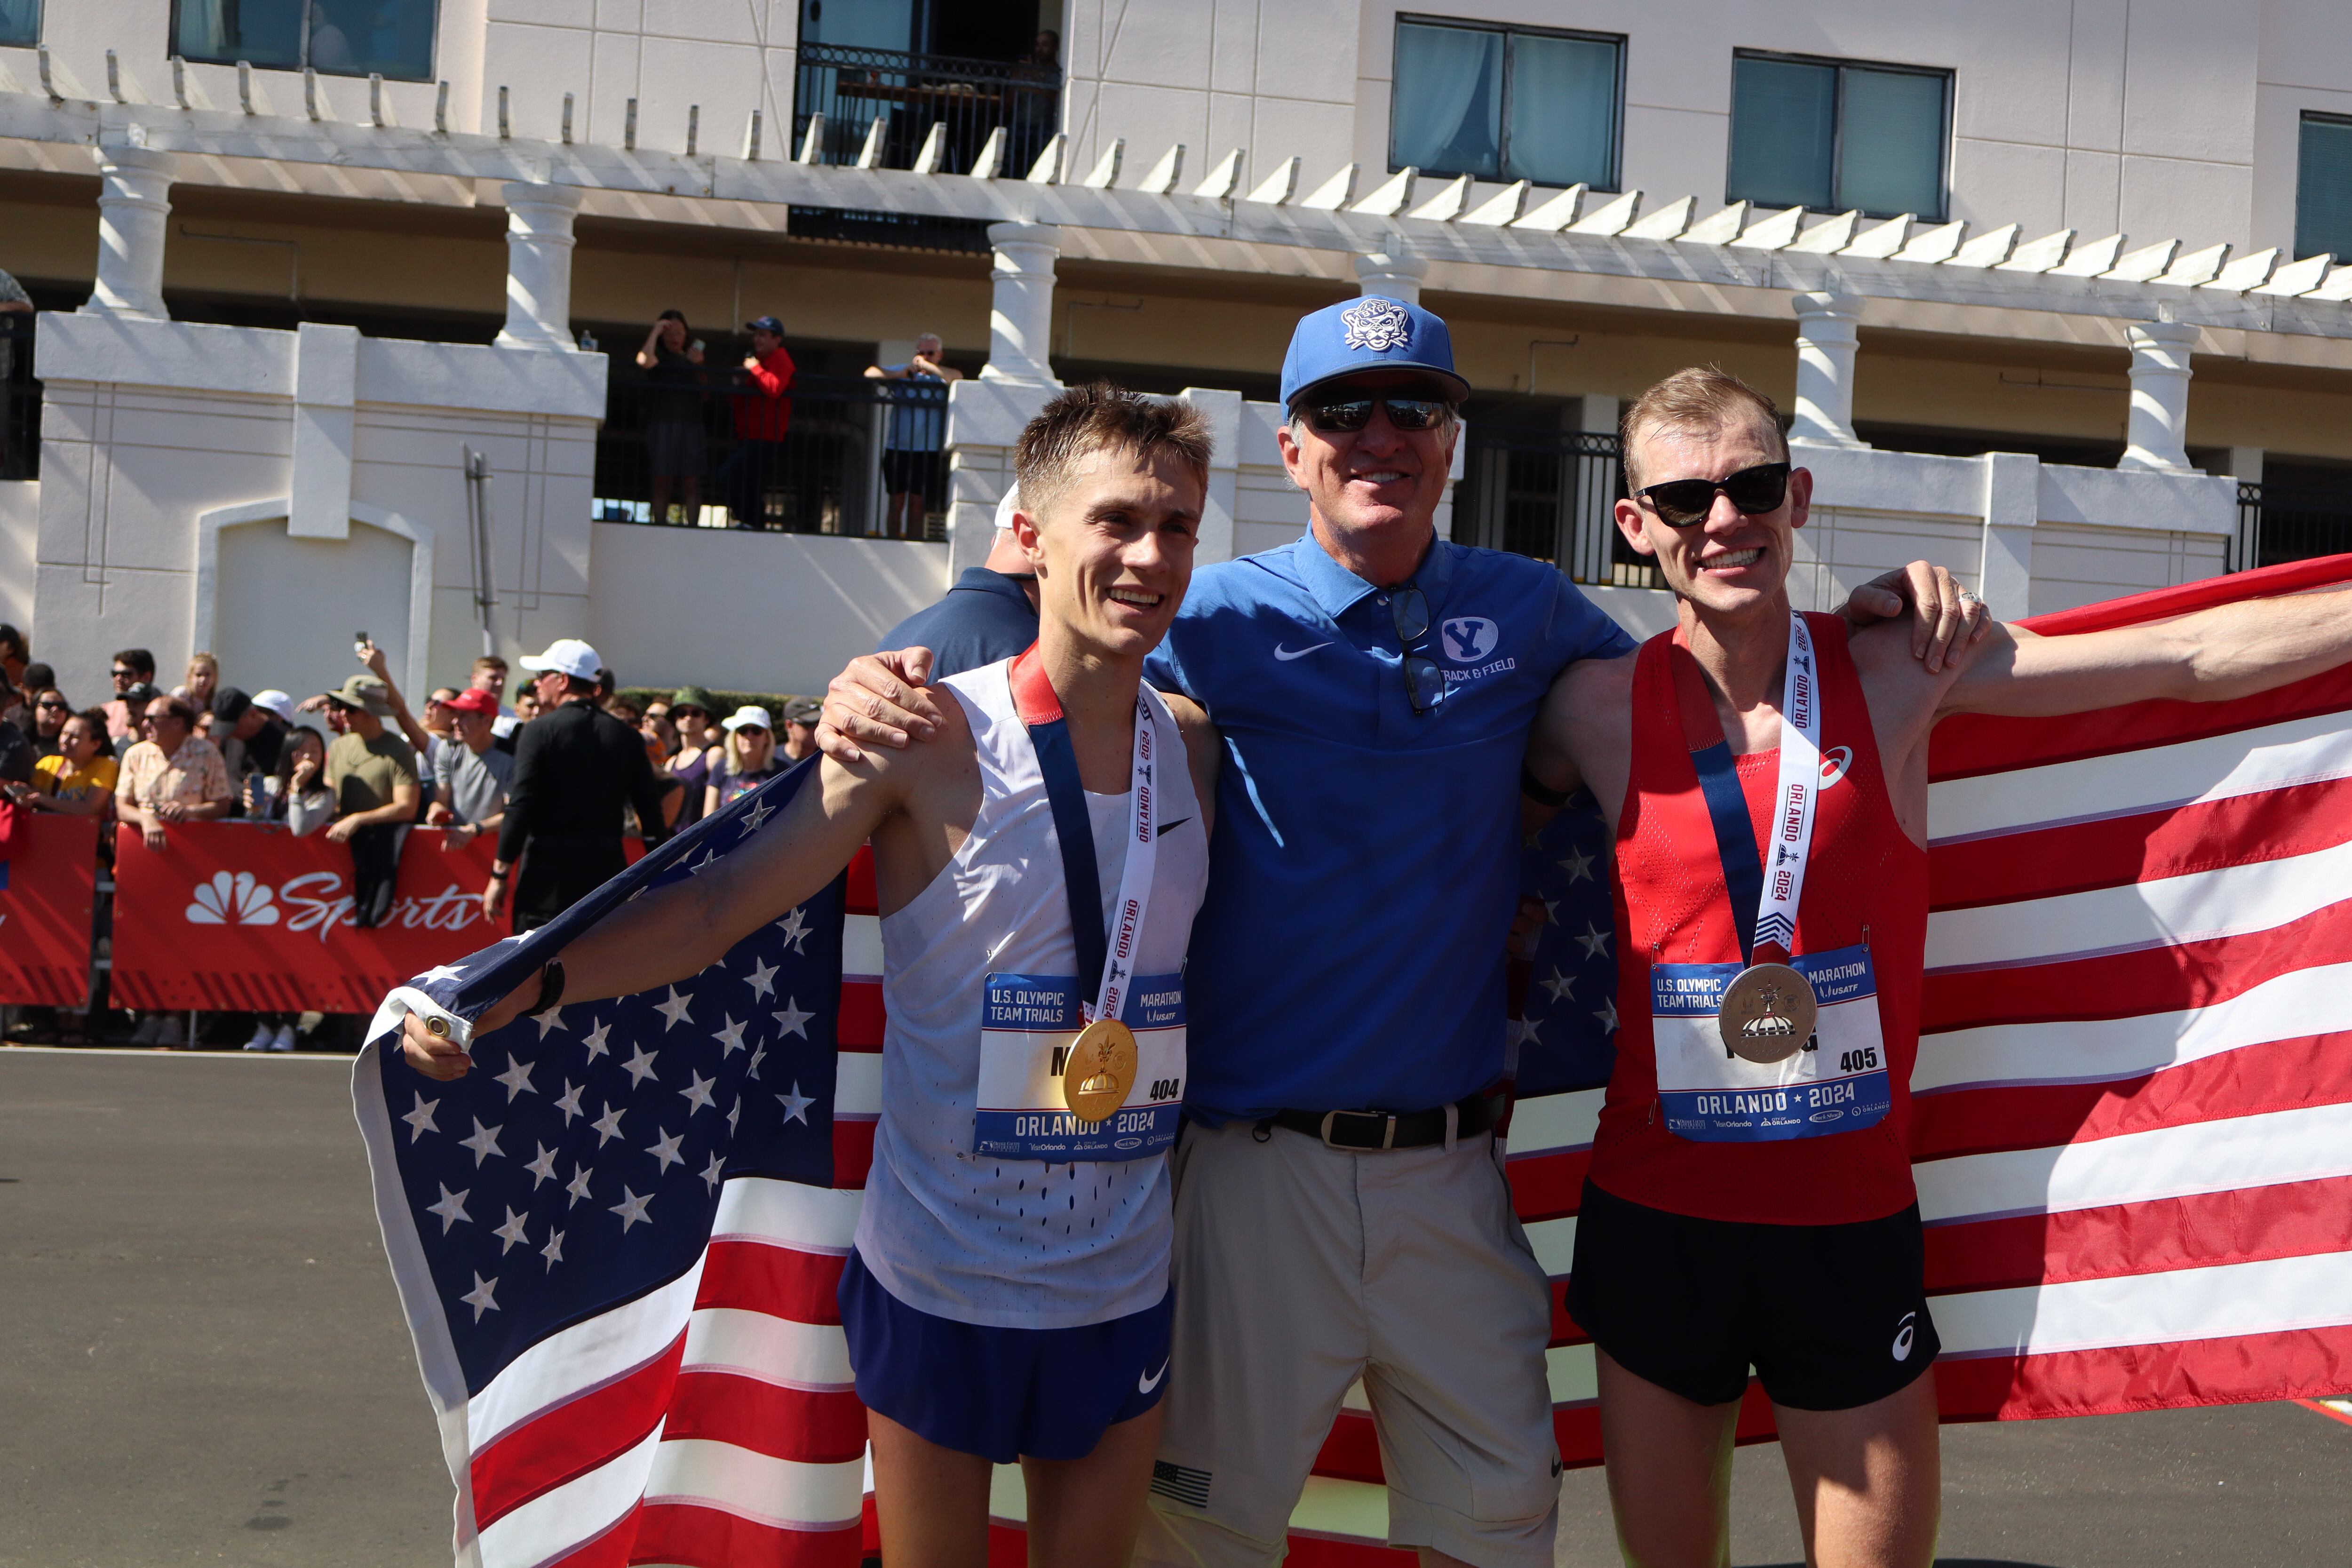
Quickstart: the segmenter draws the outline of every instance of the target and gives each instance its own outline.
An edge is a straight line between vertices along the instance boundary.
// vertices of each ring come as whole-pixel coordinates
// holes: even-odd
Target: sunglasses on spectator
[[[138,679],[138,672],[128,668],[117,667],[110,671],[111,678],[119,680]]]
[[[751,735],[768,738],[772,732],[768,729],[753,725],[741,725],[734,731],[739,735]]]
[[[1718,481],[1698,479],[1674,480],[1642,488],[1634,495],[1650,504],[1664,522],[1677,528],[1689,528],[1704,522],[1712,510],[1716,495],[1722,494],[1744,515],[1761,515],[1778,510],[1786,497],[1791,465],[1786,461],[1759,465],[1737,472]]]
[[[1322,434],[1359,433],[1369,426],[1375,407],[1385,407],[1391,424],[1400,431],[1421,432],[1437,428],[1444,417],[1449,405],[1437,398],[1385,395],[1340,399],[1304,405],[1301,411],[1311,429]]]
[[[47,710],[68,710],[70,705],[62,700],[42,700],[35,704],[38,709]]]

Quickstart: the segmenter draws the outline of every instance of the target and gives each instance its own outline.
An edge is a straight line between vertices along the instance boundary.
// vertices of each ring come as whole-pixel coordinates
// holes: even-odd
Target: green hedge
[[[780,715],[783,705],[796,694],[742,692],[706,688],[714,704],[713,721],[724,720],[743,705],[754,705],[767,708],[772,716]],[[677,688],[660,688],[627,687],[619,689],[617,695],[641,710],[653,700],[670,700]]]

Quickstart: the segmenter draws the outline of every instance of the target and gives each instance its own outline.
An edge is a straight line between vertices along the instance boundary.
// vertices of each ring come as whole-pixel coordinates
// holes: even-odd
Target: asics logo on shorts
[[[1913,1347],[1916,1327],[1916,1312],[1904,1314],[1899,1323],[1898,1331],[1894,1340],[1891,1352],[1894,1360],[1900,1362],[1906,1360]]]
[[[1139,1373],[1138,1392],[1143,1394],[1149,1394],[1154,1391],[1163,1379],[1170,1364],[1170,1361],[1163,1361],[1162,1366],[1158,1373],[1147,1375]]]

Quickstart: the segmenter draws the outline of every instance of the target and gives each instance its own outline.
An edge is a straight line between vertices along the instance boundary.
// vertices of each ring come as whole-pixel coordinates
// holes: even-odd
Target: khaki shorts
[[[1236,1121],[1218,1130],[1188,1124],[1175,1154],[1175,1321],[1167,1422],[1137,1563],[1187,1568],[1235,1568],[1280,1561],[1292,1511],[1345,1395],[1360,1377],[1378,1432],[1393,1545],[1433,1548],[1481,1568],[1550,1568],[1559,1476],[1545,1362],[1550,1319],[1547,1282],[1515,1215],[1491,1134],[1422,1150],[1361,1153],[1332,1150],[1302,1134]]]

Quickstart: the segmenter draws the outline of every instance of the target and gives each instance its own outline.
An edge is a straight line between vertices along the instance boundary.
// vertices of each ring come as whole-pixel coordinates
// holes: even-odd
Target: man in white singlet
[[[949,679],[941,743],[842,763],[824,758],[772,824],[707,871],[626,903],[562,952],[567,1001],[630,994],[687,978],[821,889],[870,839],[882,911],[887,1009],[881,1119],[863,1210],[839,1295],[858,1393],[867,1406],[883,1554],[894,1568],[940,1568],[986,1562],[990,1465],[1022,1460],[1028,1488],[1031,1563],[1055,1568],[1126,1562],[1132,1549],[1158,1444],[1171,1335],[1171,1193],[1165,1152],[1174,1141],[1185,1082],[1183,963],[1204,884],[1218,741],[1197,706],[1142,684],[1143,666],[1183,600],[1205,491],[1209,437],[1191,407],[1094,385],[1062,394],[1023,433],[1015,534],[1037,574],[1039,640],[1024,654]],[[432,1077],[457,1078],[470,1061],[412,1016],[403,1039],[410,1061]],[[474,1026],[484,1035],[535,1006],[544,977],[500,1001]]]

